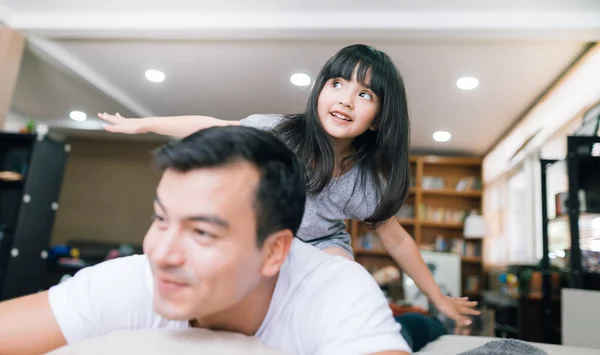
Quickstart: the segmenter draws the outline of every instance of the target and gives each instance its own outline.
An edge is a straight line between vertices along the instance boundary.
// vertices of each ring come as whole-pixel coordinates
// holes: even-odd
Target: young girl
[[[353,45],[342,49],[325,64],[316,79],[304,113],[291,115],[253,115],[239,121],[227,121],[205,116],[155,117],[140,119],[127,119],[119,115],[99,114],[100,118],[110,123],[104,126],[107,131],[132,134],[149,132],[178,137],[186,136],[198,130],[218,125],[246,125],[272,131],[292,148],[307,168],[307,200],[305,214],[297,237],[329,253],[353,259],[344,219],[357,219],[371,225],[387,250],[397,263],[414,281],[440,311],[464,326],[471,324],[465,314],[479,314],[473,308],[476,303],[463,298],[450,298],[443,295],[425,264],[414,241],[399,224],[395,216],[407,196],[409,185],[409,122],[405,90],[400,74],[389,57],[385,53],[364,45]]]

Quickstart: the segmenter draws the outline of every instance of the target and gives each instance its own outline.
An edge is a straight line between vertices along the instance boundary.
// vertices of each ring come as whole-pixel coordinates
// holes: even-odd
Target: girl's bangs
[[[373,90],[376,95],[381,97],[384,91],[385,82],[383,72],[383,66],[376,63],[370,58],[365,58],[357,53],[350,53],[344,56],[338,56],[331,61],[325,71],[325,80],[336,78],[342,78],[350,82],[356,74],[355,79],[362,85]]]

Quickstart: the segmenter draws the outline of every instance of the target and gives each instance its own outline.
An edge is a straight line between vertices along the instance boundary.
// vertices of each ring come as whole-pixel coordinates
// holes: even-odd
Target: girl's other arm
[[[185,116],[163,117],[151,117],[138,119],[126,118],[117,113],[115,115],[104,113],[99,113],[98,117],[108,123],[103,125],[105,130],[111,132],[129,134],[152,133],[181,138],[200,130],[215,126],[239,125],[239,121],[229,121],[207,116]]]
[[[425,294],[436,307],[440,311],[456,321],[458,327],[468,326],[471,322],[465,315],[478,315],[479,311],[472,309],[478,302],[470,302],[463,298],[454,298],[446,297],[436,283],[429,269],[424,261],[416,244],[410,235],[400,225],[394,216],[376,228],[376,232],[387,250],[402,270],[406,272],[408,276],[412,278],[421,291]]]

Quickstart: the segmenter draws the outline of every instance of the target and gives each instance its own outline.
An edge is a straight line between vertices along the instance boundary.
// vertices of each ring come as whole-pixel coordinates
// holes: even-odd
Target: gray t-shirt
[[[373,213],[378,204],[379,200],[375,182],[372,178],[368,178],[364,190],[360,172],[356,165],[351,170],[339,177],[333,179],[325,189],[317,195],[307,195],[304,217],[297,235],[298,238],[319,248],[323,249],[333,246],[341,247],[352,255],[352,249],[350,245],[350,236],[346,231],[345,219],[364,220]],[[241,125],[270,131],[278,125],[285,116],[279,115],[252,115],[241,120]]]

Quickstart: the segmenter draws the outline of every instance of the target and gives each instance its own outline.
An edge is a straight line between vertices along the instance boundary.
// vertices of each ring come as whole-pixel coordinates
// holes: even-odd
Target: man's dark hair
[[[171,169],[183,172],[204,168],[218,167],[241,161],[247,162],[255,166],[261,175],[254,205],[257,218],[257,243],[260,248],[265,239],[274,232],[285,229],[290,229],[294,235],[297,233],[304,213],[306,194],[305,172],[295,155],[283,142],[270,133],[253,128],[241,126],[210,127],[192,134],[177,142],[162,146],[154,152],[154,164],[162,170]]]

